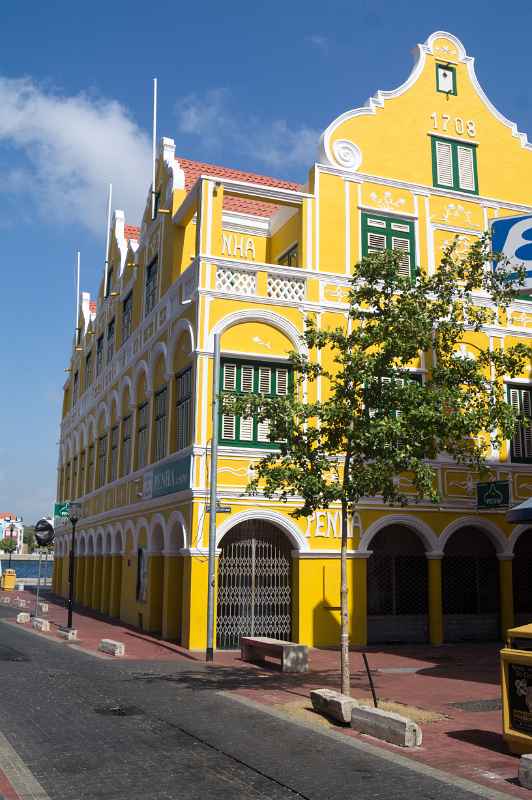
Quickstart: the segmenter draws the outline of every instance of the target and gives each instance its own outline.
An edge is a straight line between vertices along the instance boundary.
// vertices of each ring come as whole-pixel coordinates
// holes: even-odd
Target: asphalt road
[[[350,798],[472,800],[476,794],[342,742],[304,726],[292,723],[234,700],[219,691],[224,682],[222,670],[193,662],[108,662],[64,646],[2,622],[13,615],[9,610],[0,608],[0,730],[53,800],[175,800],[227,798],[234,800],[265,798],[272,800],[346,800]]]

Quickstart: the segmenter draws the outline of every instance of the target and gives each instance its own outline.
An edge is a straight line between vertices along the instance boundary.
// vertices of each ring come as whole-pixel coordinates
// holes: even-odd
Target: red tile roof
[[[89,310],[90,312],[95,314],[97,311],[97,301],[90,301],[89,304]]]
[[[178,161],[185,174],[185,187],[188,192],[202,174],[230,178],[235,180],[297,191],[301,190],[301,186],[296,183],[280,179],[239,170],[227,167],[200,162],[178,157]],[[274,204],[256,200],[228,196],[224,198],[224,209],[258,216],[271,217],[279,207]]]
[[[136,226],[125,224],[124,228],[124,232],[125,238],[129,240],[132,239],[138,240],[140,237],[140,228]]]

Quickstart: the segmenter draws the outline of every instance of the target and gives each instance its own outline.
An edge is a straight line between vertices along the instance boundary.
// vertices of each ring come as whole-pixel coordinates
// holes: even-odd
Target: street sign
[[[504,507],[509,505],[509,481],[505,480],[500,480],[482,483],[477,483],[477,509]]]
[[[70,501],[68,501],[61,503],[54,503],[54,517],[68,518],[69,515]]]
[[[512,273],[512,267],[524,266],[526,271],[525,283],[521,291],[525,294],[532,294],[532,215],[524,215],[522,216],[507,217],[494,220],[491,225],[493,252],[502,254],[508,261],[507,268],[511,277],[517,273]]]
[[[216,509],[216,513],[231,513],[231,509],[232,510],[230,506],[225,506],[217,504]],[[207,505],[206,509],[207,513],[210,513],[210,505]]]

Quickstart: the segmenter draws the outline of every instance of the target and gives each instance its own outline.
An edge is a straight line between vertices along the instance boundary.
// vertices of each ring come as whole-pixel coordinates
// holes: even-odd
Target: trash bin
[[[15,570],[11,569],[5,569],[2,574],[1,579],[0,586],[2,590],[7,591],[13,591],[15,587],[16,581],[16,574]]]
[[[503,737],[510,751],[515,754],[532,753],[532,623],[524,626],[508,629],[506,647],[500,651],[501,667],[501,678],[503,721]]]

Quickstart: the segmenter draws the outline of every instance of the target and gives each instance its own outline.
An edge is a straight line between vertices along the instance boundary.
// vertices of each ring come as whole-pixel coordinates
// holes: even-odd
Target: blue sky
[[[61,396],[74,322],[74,265],[76,249],[82,252],[82,289],[95,291],[104,260],[106,182],[114,183],[114,207],[125,209],[128,222],[136,223],[148,189],[152,77],[159,78],[159,134],[176,138],[176,154],[303,181],[322,130],[339,114],[362,103],[378,89],[393,89],[407,77],[412,65],[412,48],[437,28],[457,34],[475,60],[478,78],[494,104],[524,131],[532,133],[532,115],[529,58],[532,10],[527,2],[508,3],[494,12],[486,2],[447,0],[446,4],[357,0],[321,4],[307,0],[181,4],[161,0],[153,4],[131,0],[126,4],[93,1],[84,8],[65,0],[50,0],[46,4],[31,2],[4,9],[0,31],[0,220],[3,321],[0,351],[3,385],[0,419],[0,511],[18,512],[29,524],[51,510],[55,492]]]

